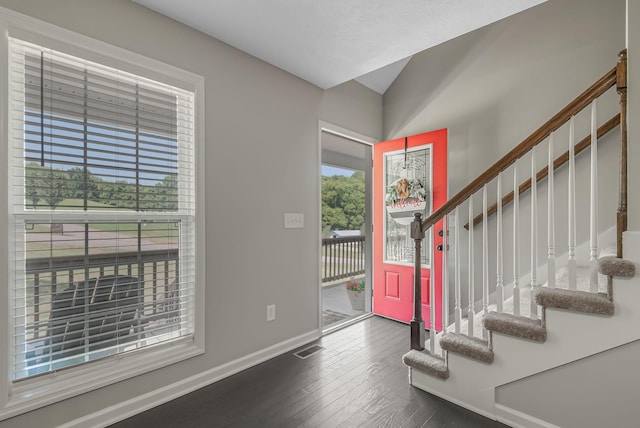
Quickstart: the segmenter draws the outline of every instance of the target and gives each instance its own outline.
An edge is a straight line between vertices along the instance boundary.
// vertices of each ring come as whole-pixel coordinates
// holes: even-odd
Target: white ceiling
[[[312,83],[324,89],[355,79],[379,93],[383,94],[409,60],[412,55],[451,39],[541,3],[547,0],[267,0],[131,0],[194,28]]]

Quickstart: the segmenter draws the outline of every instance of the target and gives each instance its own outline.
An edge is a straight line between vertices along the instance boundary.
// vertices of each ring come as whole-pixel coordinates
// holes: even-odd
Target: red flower
[[[364,290],[365,284],[364,279],[357,281],[352,280],[348,280],[346,284],[346,289],[350,291],[362,291]]]

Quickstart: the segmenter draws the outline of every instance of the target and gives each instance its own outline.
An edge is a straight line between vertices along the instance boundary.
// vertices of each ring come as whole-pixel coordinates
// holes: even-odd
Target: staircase
[[[623,235],[626,229],[626,54],[623,50],[616,66],[541,127],[426,219],[417,214],[411,228],[416,247],[414,302],[422,302],[419,256],[422,241],[428,232],[434,240],[436,222],[443,220],[442,248],[446,249],[443,259],[442,306],[431,305],[430,325],[434,327],[437,311],[446,320],[439,334],[432,328],[425,342],[421,305],[417,304],[411,324],[411,350],[403,356],[412,385],[483,415],[516,426],[557,426],[543,418],[501,404],[498,392],[504,386],[640,339],[640,330],[628,326],[640,324],[640,310],[634,302],[640,301],[640,277],[636,277],[636,263],[640,262],[640,235],[630,232]],[[598,227],[598,139],[619,124],[620,128],[620,187],[613,248],[599,249],[598,242],[604,238]],[[589,177],[590,193],[589,213],[576,213],[576,156],[590,147]],[[614,87],[620,96],[620,114],[598,127],[597,100]],[[576,117],[590,107],[590,136],[575,144]],[[544,202],[538,195],[538,185],[546,177],[546,232],[538,229],[540,205]],[[558,216],[558,178],[567,178],[566,212]],[[554,135],[567,127],[569,136],[569,149],[558,157]],[[557,231],[566,227],[567,248],[556,243]],[[576,224],[589,218],[588,234],[580,237]],[[542,149],[548,156],[547,166],[539,171],[536,166]],[[502,190],[506,176],[513,180],[513,191],[505,195]],[[521,184],[517,178],[524,165],[531,178]],[[482,199],[482,213],[476,216],[473,199]],[[529,204],[530,216],[520,210],[521,199]],[[468,211],[466,239],[462,225]],[[495,195],[496,203],[489,207],[489,194]],[[529,268],[520,255],[527,250]],[[538,261],[542,252],[547,254],[546,264]],[[580,246],[589,254],[580,258]],[[546,236],[545,248],[537,245]],[[430,302],[435,302],[432,286]],[[566,163],[569,171],[560,171]],[[529,239],[521,238],[526,231]]]

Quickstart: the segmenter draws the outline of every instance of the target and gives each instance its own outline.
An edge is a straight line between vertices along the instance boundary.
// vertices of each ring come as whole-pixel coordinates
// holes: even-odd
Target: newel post
[[[622,257],[622,233],[627,230],[627,49],[620,51],[616,69],[616,83],[617,91],[620,96],[620,120],[621,142],[620,175],[619,198],[619,204],[617,212],[617,257]]]
[[[424,350],[425,338],[425,333],[424,322],[422,316],[421,279],[421,247],[425,234],[422,228],[422,217],[420,213],[414,213],[414,219],[411,224],[411,238],[415,241],[414,262],[414,313],[411,322],[411,349],[420,350]]]

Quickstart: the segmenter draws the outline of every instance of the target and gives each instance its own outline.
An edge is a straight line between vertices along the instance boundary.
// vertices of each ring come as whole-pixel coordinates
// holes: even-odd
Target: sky
[[[322,176],[330,176],[339,175],[348,176],[350,177],[355,171],[353,170],[345,169],[331,166],[323,165],[322,166]]]
[[[85,122],[83,117],[65,117],[53,114],[44,115],[39,111],[25,110],[25,159],[29,162],[40,163],[44,166],[55,169],[65,170],[84,167],[84,156],[87,155],[88,169],[92,175],[106,181],[114,182],[120,180],[135,182],[137,169],[141,185],[152,186],[161,182],[166,176],[178,173],[178,142],[175,136],[158,134],[148,131],[137,132],[127,127],[96,120]],[[43,142],[42,131],[48,136]]]

